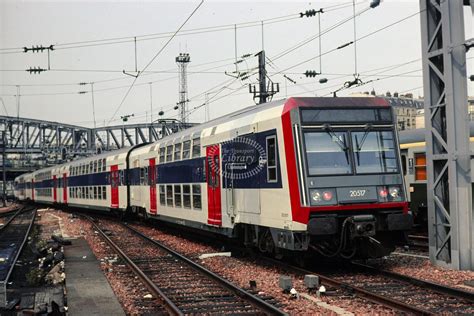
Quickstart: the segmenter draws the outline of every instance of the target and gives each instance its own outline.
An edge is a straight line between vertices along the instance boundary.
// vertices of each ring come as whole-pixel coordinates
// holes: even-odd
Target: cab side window
[[[273,135],[266,138],[266,142],[267,162],[267,182],[276,182],[278,181],[277,176],[277,157],[276,140],[276,136]]]

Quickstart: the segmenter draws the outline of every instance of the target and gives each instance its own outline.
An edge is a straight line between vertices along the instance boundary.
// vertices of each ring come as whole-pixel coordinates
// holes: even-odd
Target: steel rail
[[[0,301],[4,300],[4,306],[7,302],[6,297],[6,288],[9,279],[13,271],[17,261],[22,252],[27,241],[36,217],[37,209],[33,208],[32,210],[25,210],[26,207],[23,207],[8,221],[6,225],[4,225],[0,231],[1,232],[10,225],[13,220],[21,213],[31,211],[33,212],[32,216],[29,223],[28,227],[21,243],[17,251],[13,260],[12,260],[9,268],[5,278],[0,281],[0,291],[2,296],[0,299]]]
[[[22,207],[18,207],[9,211],[3,212],[0,213],[0,218],[1,218],[13,215],[14,214],[20,210],[24,208],[24,206],[20,206]]]
[[[266,313],[272,315],[289,315],[273,305],[235,285],[222,277],[191,260],[185,256],[179,253],[159,242],[147,236],[136,229],[124,223],[120,223],[125,227],[129,229],[144,239],[152,243],[173,256],[186,263],[191,267],[201,273],[213,279],[238,296],[242,298],[251,303],[262,310]]]
[[[351,292],[362,299],[399,311],[416,315],[435,315],[433,312],[417,307],[405,303],[397,300],[368,291],[360,287],[355,286],[315,272],[298,267],[270,258],[263,259],[275,265],[279,265],[287,270],[303,274],[310,274],[317,275],[322,282],[327,285]]]
[[[447,295],[466,300],[474,304],[474,293],[448,286],[439,284],[432,282],[412,277],[389,271],[381,269],[376,268],[371,266],[359,263],[353,262],[351,263],[357,267],[358,267],[368,271],[378,273],[390,278],[395,279],[415,285],[419,286],[422,285],[422,286],[440,294]]]
[[[155,296],[160,298],[163,302],[165,307],[171,314],[176,315],[184,315],[180,309],[165,295],[161,289],[157,287],[155,283],[149,278],[145,275],[143,271],[122,251],[119,246],[115,244],[99,226],[95,223],[94,219],[86,215],[82,214],[81,215],[91,222],[94,227],[105,240],[114,251],[116,251],[132,270],[142,281],[145,285]]]
[[[22,206],[24,207],[22,207],[18,209],[3,213],[2,214],[3,216],[0,215],[0,217],[12,216],[4,223],[4,225],[0,227],[0,232],[4,229],[9,226],[9,225],[18,215],[24,211],[26,207]]]

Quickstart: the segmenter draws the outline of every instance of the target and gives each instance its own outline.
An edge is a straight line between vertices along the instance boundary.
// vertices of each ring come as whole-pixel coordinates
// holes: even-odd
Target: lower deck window
[[[192,193],[193,201],[193,208],[196,209],[200,209],[202,208],[201,201],[201,188],[199,184],[194,184],[192,185],[193,195]]]
[[[183,204],[184,208],[191,208],[191,196],[190,185],[183,185]]]
[[[166,205],[166,200],[165,187],[164,185],[160,185],[159,188],[160,200],[160,204],[162,205]]]
[[[174,197],[175,207],[182,207],[181,189],[181,186],[179,185],[174,185]]]
[[[173,206],[173,186],[171,185],[167,185],[166,188],[167,204],[167,206]]]

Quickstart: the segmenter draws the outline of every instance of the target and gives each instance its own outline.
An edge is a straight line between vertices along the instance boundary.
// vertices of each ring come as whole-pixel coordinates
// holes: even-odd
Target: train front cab
[[[397,133],[393,111],[383,99],[373,98],[298,98],[287,101],[283,116],[283,124],[287,157],[287,164],[293,220],[307,225],[306,232],[309,237],[309,247],[325,257],[379,257],[385,255],[393,250],[396,242],[402,240],[404,232],[411,229],[412,222],[405,196],[405,187],[401,170]]]

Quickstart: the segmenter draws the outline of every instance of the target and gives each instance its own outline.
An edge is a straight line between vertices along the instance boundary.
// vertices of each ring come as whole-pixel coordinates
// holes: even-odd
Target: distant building
[[[418,109],[416,120],[416,128],[424,128],[425,126],[425,122],[424,109],[420,109],[419,111]],[[474,97],[470,96],[468,98],[468,113],[469,119],[470,121],[474,121]]]
[[[392,93],[388,92],[384,95],[377,95],[373,89],[372,92],[356,93],[351,94],[352,97],[380,97],[386,99],[389,103],[395,110],[397,117],[397,121],[399,130],[405,130],[419,128],[417,124],[418,111],[424,108],[424,104],[422,99],[414,99],[412,94],[399,95],[397,92]],[[473,110],[474,108],[474,99],[473,101]]]

